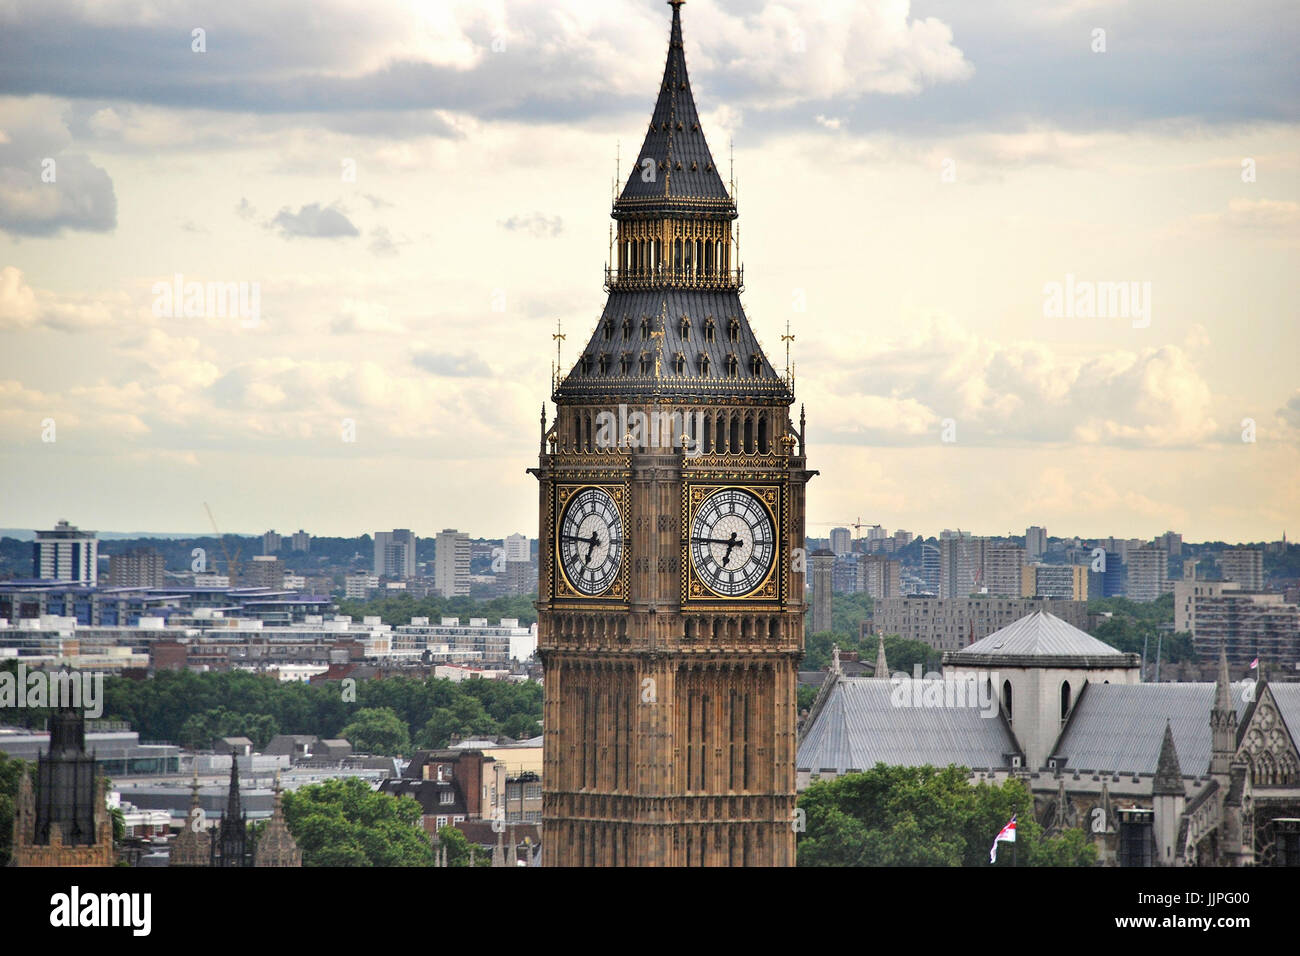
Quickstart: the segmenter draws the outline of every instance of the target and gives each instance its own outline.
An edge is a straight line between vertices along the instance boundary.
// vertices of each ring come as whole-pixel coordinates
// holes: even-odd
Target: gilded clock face
[[[770,575],[775,555],[775,528],[768,510],[755,495],[742,489],[726,488],[713,493],[700,506],[691,523],[689,551],[693,565],[702,582],[716,594],[726,597],[741,597],[758,589]]]
[[[618,577],[623,551],[623,524],[617,504],[607,491],[594,487],[581,489],[567,502],[559,523],[557,545],[564,576],[573,589],[584,595],[594,596],[606,592]]]

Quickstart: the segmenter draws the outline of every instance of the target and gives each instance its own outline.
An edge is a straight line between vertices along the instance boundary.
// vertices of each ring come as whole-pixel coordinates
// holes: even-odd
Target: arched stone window
[[[1068,716],[1071,704],[1071,688],[1068,681],[1063,681],[1060,690],[1060,716],[1063,721]]]
[[[770,446],[768,431],[768,415],[762,415],[759,420],[758,427],[758,450],[760,454],[769,454]]]
[[[1013,695],[1012,686],[1009,680],[1004,680],[1002,690],[1002,700],[1003,708],[1008,720],[1013,719]]]

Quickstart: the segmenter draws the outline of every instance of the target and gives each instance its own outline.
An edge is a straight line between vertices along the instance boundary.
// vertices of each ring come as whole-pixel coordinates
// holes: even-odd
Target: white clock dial
[[[623,526],[617,504],[609,493],[599,488],[585,488],[576,493],[566,505],[559,523],[557,549],[565,578],[573,589],[585,595],[594,596],[606,592],[616,579],[620,569],[623,549]]]
[[[727,597],[741,597],[757,589],[766,581],[772,568],[776,551],[774,523],[767,509],[756,495],[744,490],[728,488],[714,493],[703,502],[692,521],[689,551],[693,565],[702,582],[715,593]]]

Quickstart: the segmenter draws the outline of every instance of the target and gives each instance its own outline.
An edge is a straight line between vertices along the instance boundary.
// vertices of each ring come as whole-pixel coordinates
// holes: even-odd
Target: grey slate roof
[[[787,404],[794,400],[785,382],[768,361],[744,313],[739,294],[734,290],[665,289],[646,291],[611,291],[598,325],[579,359],[557,390],[557,398],[614,395],[625,397],[760,396]],[[734,355],[738,365],[736,377],[728,375],[727,356]],[[674,359],[680,352],[686,363],[681,375],[675,371]],[[621,372],[620,360],[626,353],[632,362],[629,373]],[[730,319],[738,321],[737,341],[730,339]],[[759,375],[752,374],[750,364],[753,355],[760,359]],[[712,317],[714,329],[713,341],[707,341],[706,324]],[[642,355],[650,360],[649,373],[640,372]],[[600,373],[600,356],[608,356],[608,370]],[[642,338],[642,318],[647,319],[650,337]],[[682,334],[682,316],[691,321],[685,338]],[[700,356],[708,357],[708,374],[704,374]],[[631,322],[628,336],[624,338],[624,320]],[[590,371],[584,370],[584,357],[589,361]],[[606,323],[610,323],[609,339],[605,337]]]
[[[896,681],[871,678],[843,678],[832,688],[821,709],[799,745],[796,765],[798,770],[815,772],[831,770],[841,774],[852,770],[865,771],[879,762],[891,765],[912,766],[957,764],[977,769],[1008,767],[1007,754],[1019,750],[1000,716],[987,718],[975,707],[914,707],[893,705]],[[923,688],[943,681],[916,681]]]
[[[615,205],[615,219],[631,215],[652,215],[692,213],[735,218],[735,207],[719,174],[705,138],[687,74],[679,6],[674,4],[668,54],[658,96],[647,134],[622,193]],[[643,161],[651,160],[654,172],[653,181],[645,181]]]
[[[1091,656],[1108,655],[1123,656],[1120,651],[1050,613],[1036,611],[954,653],[958,657],[967,655]]]
[[[1210,714],[1215,698],[1216,682],[1186,682],[1182,683],[1146,683],[1132,685],[1089,683],[1078,699],[1055,753],[1067,757],[1066,770],[1154,774],[1158,766],[1166,721],[1168,719],[1183,774],[1199,776],[1208,771],[1212,745]],[[1246,707],[1240,692],[1242,685],[1233,685],[1235,706],[1239,720]]]
[[[1288,682],[1284,683],[1270,683],[1268,687],[1276,703],[1288,730],[1294,740],[1300,741],[1300,683]]]

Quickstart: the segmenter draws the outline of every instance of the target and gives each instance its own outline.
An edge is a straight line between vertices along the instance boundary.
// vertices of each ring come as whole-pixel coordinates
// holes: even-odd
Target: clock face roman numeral
[[[693,565],[704,584],[717,594],[727,597],[740,597],[759,589],[772,571],[775,555],[775,529],[769,511],[755,495],[742,489],[727,488],[715,492],[704,501],[691,522],[689,551]]]
[[[562,571],[568,584],[579,593],[590,596],[602,594],[612,586],[620,572],[623,549],[623,525],[617,504],[608,492],[599,488],[584,488],[577,492],[566,505],[558,523],[558,552]]]

